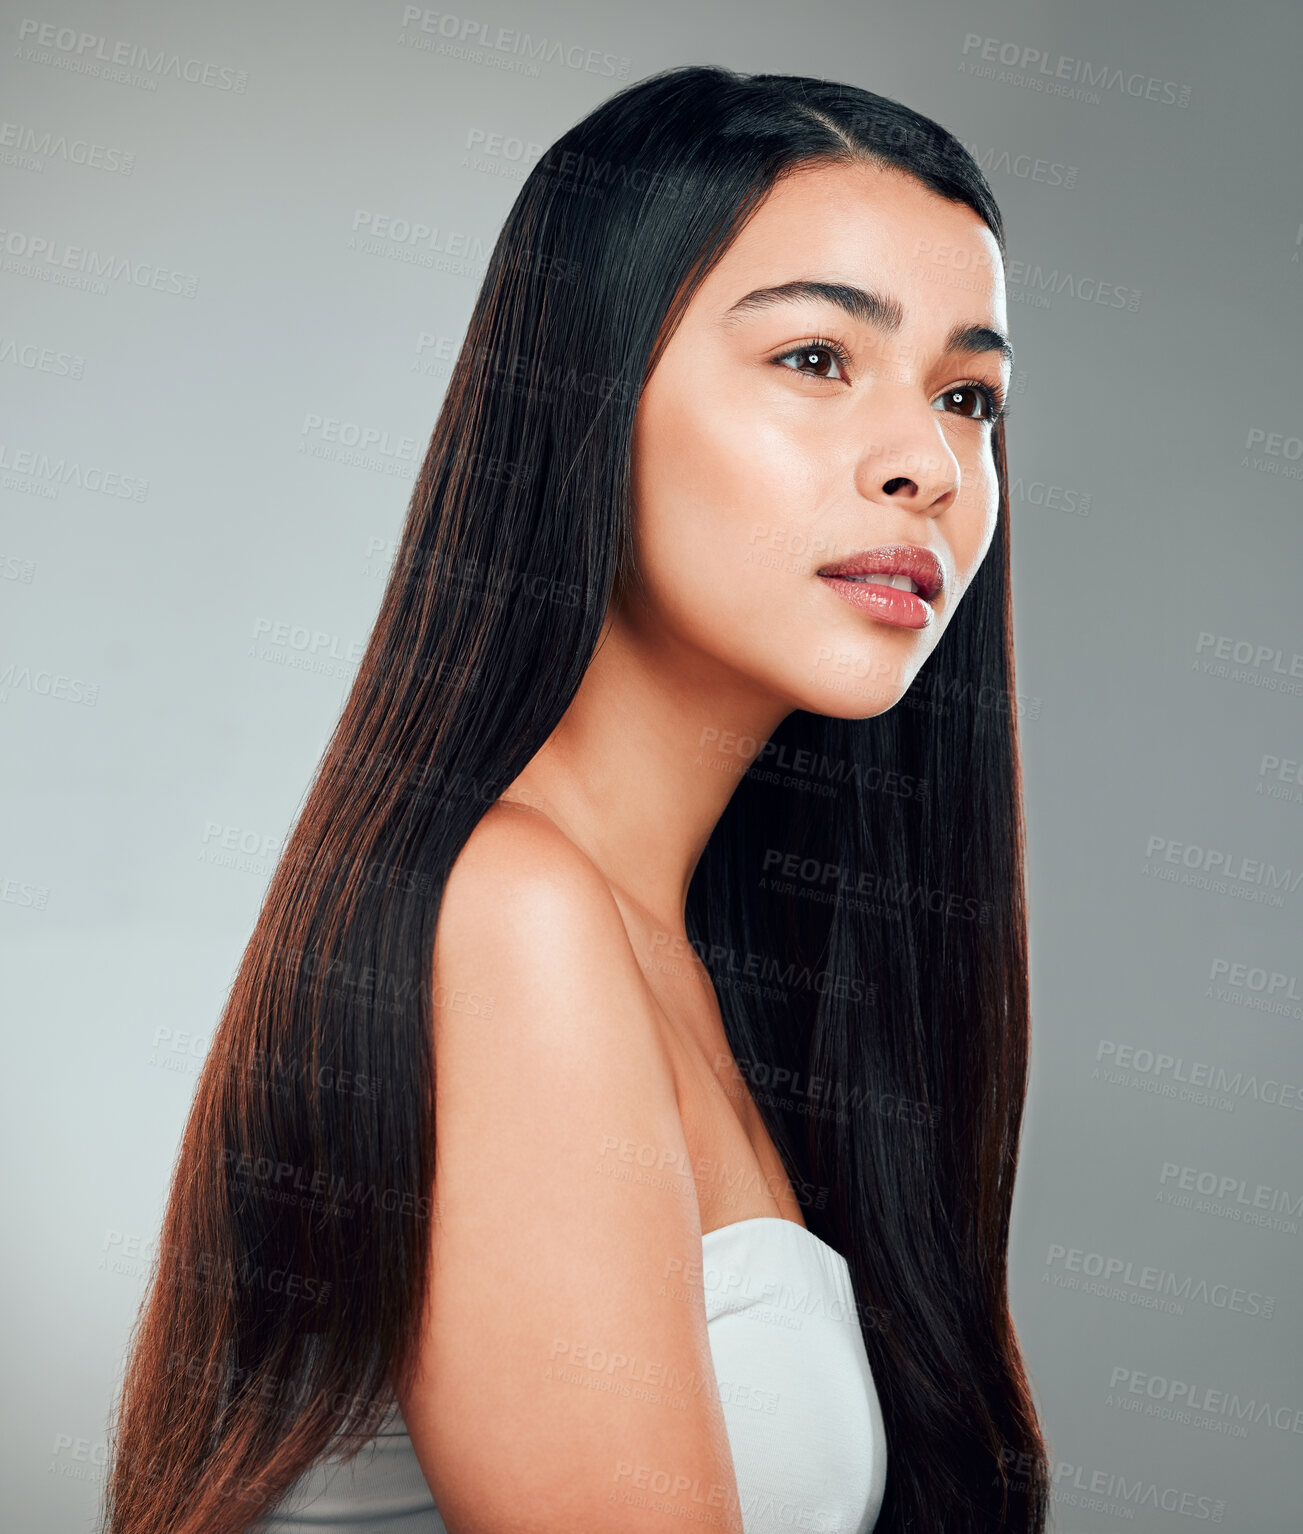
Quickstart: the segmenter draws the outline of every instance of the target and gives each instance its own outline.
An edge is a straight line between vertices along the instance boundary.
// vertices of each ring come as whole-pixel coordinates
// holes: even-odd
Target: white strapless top
[[[796,1528],[827,1534],[869,1534],[876,1522],[886,1482],[886,1445],[883,1419],[857,1317],[849,1267],[841,1255],[805,1228],[778,1216],[747,1218],[704,1234],[702,1274],[710,1346],[733,1460],[745,1534],[788,1534]],[[396,1403],[374,1438],[349,1462],[323,1458],[295,1483],[257,1534],[300,1534],[303,1530],[328,1529],[334,1534],[447,1534]]]

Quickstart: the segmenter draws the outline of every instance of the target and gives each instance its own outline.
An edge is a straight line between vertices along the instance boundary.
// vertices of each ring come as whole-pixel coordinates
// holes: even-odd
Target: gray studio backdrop
[[[102,1487],[106,1417],[153,1250],[173,1156],[209,1037],[271,872],[371,628],[415,472],[497,230],[533,158],[618,86],[682,61],[841,78],[909,103],[954,130],[985,168],[1009,221],[1009,314],[1018,356],[1010,428],[1018,685],[1029,816],[1034,1051],[1012,1252],[1013,1305],[1053,1452],[1059,1529],[1297,1531],[1303,1493],[1300,1253],[1303,1248],[1303,705],[1300,104],[1303,10],[1291,3],[734,3],[499,0],[454,14],[379,0],[200,4],[23,0],[4,6],[0,124],[0,611],[5,833],[0,858],[7,1030],[5,1499],[13,1529],[50,1534],[91,1527]]]

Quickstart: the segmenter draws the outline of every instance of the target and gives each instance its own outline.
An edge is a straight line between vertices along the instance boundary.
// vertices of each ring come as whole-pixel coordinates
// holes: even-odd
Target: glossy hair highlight
[[[979,215],[1005,250],[1001,216],[981,171],[954,137],[929,119],[875,93],[819,79],[684,65],[623,88],[563,135],[529,172],[498,238],[425,456],[367,651],[264,899],[200,1077],[171,1183],[155,1270],[133,1336],[111,1440],[104,1523],[109,1534],[242,1534],[320,1456],[361,1447],[410,1374],[427,1284],[435,1135],[432,950],[445,880],[478,820],[543,745],[577,693],[616,591],[639,576],[633,558],[632,435],[641,389],[696,288],[779,178],[809,164],[865,160],[898,168]],[[1000,508],[990,549],[933,653],[898,706],[865,721],[792,713],[745,771],[699,862],[688,896],[688,934],[715,981],[729,1042],[800,1197],[807,1226],[847,1257],[888,1437],[888,1477],[878,1534],[1041,1533],[1047,1511],[1047,1460],[1006,1297],[1009,1221],[1028,1065],[1029,1001],[1004,425],[992,428]]]

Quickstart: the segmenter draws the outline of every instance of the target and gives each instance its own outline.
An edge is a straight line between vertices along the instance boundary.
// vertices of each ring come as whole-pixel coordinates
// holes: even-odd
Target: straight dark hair
[[[640,391],[697,286],[779,178],[811,163],[868,161],[902,169],[943,198],[972,207],[1004,247],[1002,220],[985,178],[957,140],[931,120],[872,92],[818,79],[683,66],[626,87],[562,136],[528,174],[496,243],[407,512],[403,535],[360,669],[273,877],[204,1064],[173,1175],[152,1281],[133,1335],[114,1422],[104,1513],[109,1534],[240,1534],[318,1457],[360,1448],[411,1373],[428,1275],[434,1160],[433,1007],[488,1005],[435,988],[431,957],[445,879],[476,823],[542,746],[577,693],[615,593],[639,576],[632,557],[631,444]],[[808,1227],[847,1257],[890,1446],[880,1534],[1043,1530],[1047,1460],[1006,1297],[1009,1221],[1028,1065],[1029,1019],[1021,793],[1011,631],[1007,470],[1003,421],[992,428],[1000,507],[992,546],[941,640],[899,705],[865,721],[794,712],[748,764],[702,856],[688,893],[688,934],[715,981],[729,1042],[802,1201]]]

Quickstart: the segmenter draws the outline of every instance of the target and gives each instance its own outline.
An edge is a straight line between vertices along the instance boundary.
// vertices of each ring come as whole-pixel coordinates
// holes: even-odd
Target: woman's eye
[[[947,389],[934,404],[935,408],[976,419],[993,419],[1000,414],[999,401],[993,391],[983,386],[966,384]]]
[[[795,358],[798,364],[790,370],[811,373],[816,376],[842,381],[845,376],[841,369],[844,360],[831,345],[813,344],[797,348],[774,360],[784,364]]]

